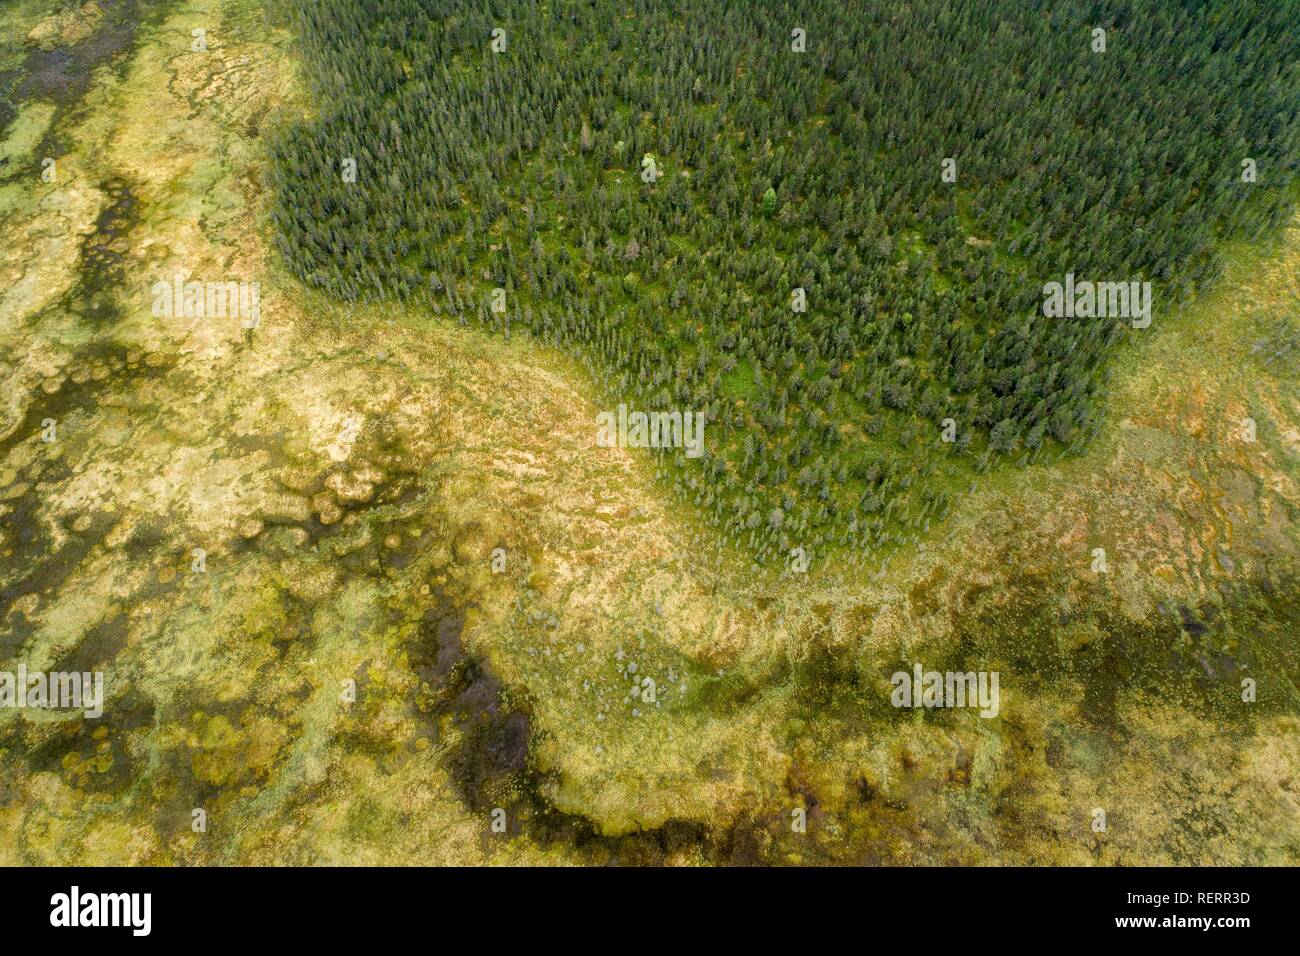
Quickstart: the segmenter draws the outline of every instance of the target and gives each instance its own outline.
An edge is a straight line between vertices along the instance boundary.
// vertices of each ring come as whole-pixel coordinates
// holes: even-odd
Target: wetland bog
[[[1300,393],[1293,340],[1300,313],[1300,220],[1293,215],[1265,241],[1232,246],[1222,277],[1117,352],[1092,441],[1057,461],[941,475],[958,506],[900,541],[815,556],[807,574],[761,561],[721,536],[708,508],[660,474],[649,451],[594,442],[605,395],[581,355],[523,331],[507,334],[414,301],[343,301],[293,275],[277,252],[269,134],[314,116],[293,20],[253,0],[15,2],[0,13],[0,225],[0,669],[103,670],[104,717],[88,721],[0,708],[0,863],[9,864],[865,864],[1293,864],[1300,859]],[[889,675],[918,661],[939,670],[999,672],[999,713],[892,708]],[[153,313],[150,287],[173,276],[260,283],[260,323]],[[202,56],[190,49],[196,24],[206,31]]]

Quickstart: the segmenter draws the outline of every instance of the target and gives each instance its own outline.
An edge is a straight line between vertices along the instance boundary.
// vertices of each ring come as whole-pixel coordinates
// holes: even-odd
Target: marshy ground
[[[530,863],[1293,863],[1300,861],[1300,347],[1300,218],[1267,244],[1235,249],[1224,281],[1118,357],[1100,435],[1081,457],[985,474],[918,543],[794,574],[761,570],[715,541],[705,514],[661,485],[643,452],[594,447],[595,391],[576,359],[517,334],[508,338],[399,306],[341,306],[286,276],[270,246],[264,132],[312,108],[300,86],[291,32],[254,0],[191,2],[17,0],[0,14],[0,521],[0,669],[104,670],[108,689],[103,719],[0,709],[0,862],[8,864]],[[891,708],[889,674],[919,660],[928,668],[1000,671],[1000,715]],[[262,323],[153,316],[149,288],[177,274],[260,282]],[[657,684],[655,703],[632,692],[648,676]],[[191,50],[193,29],[206,30],[207,52]],[[806,811],[806,833],[791,831],[792,810]],[[1244,677],[1257,682],[1255,702],[1241,700]],[[191,828],[193,810],[207,811],[206,833]],[[1094,548],[1106,549],[1107,572],[1094,572]]]

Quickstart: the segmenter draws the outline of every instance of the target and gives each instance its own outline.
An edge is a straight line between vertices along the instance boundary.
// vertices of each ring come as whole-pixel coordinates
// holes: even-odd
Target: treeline
[[[882,0],[878,2],[482,2],[478,0],[295,0],[298,26],[319,114],[275,139],[275,229],[283,256],[301,278],[345,300],[393,298],[578,350],[614,404],[706,411],[705,459],[663,456],[661,468],[733,540],[766,556],[793,546],[870,548],[918,531],[953,506],[953,474],[1005,455],[1025,461],[1087,441],[1110,352],[1132,332],[1124,319],[1043,318],[1042,285],[1069,272],[1098,280],[1156,282],[1157,316],[1217,276],[1225,238],[1257,235],[1286,217],[1300,150],[1300,4],[1140,0],[1069,5],[1031,0]],[[506,289],[505,314],[492,310],[491,289]],[[1244,158],[1254,160],[1257,182],[1242,181]],[[955,442],[940,441],[943,420],[955,422]],[[807,311],[792,309],[793,289],[805,290]],[[942,177],[944,159],[955,160],[955,183]],[[647,153],[659,176],[643,181]]]

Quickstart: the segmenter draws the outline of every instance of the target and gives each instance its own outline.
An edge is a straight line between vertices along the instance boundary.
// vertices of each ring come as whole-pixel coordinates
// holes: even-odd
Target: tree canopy
[[[394,299],[501,330],[520,329],[581,356],[613,405],[704,411],[708,421],[704,458],[661,452],[660,470],[733,541],[769,558],[794,546],[876,548],[926,527],[950,509],[956,478],[1008,456],[1023,462],[1080,447],[1093,430],[1109,357],[1137,330],[1118,318],[1043,317],[1042,285],[1069,272],[1100,281],[1153,281],[1160,313],[1217,278],[1224,241],[1276,227],[1290,208],[1300,148],[1300,38],[1293,3],[1114,0],[1069,5],[1037,0],[888,0],[851,6],[829,1],[632,0],[618,3],[439,0],[295,0],[318,112],[275,141],[273,222],[282,256],[301,279],[344,300]],[[955,422],[955,441],[941,441],[942,420]],[[504,312],[492,307],[495,288],[506,289]]]

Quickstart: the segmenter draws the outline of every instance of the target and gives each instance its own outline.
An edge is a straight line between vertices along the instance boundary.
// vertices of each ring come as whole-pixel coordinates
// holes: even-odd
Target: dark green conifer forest
[[[1257,237],[1278,226],[1291,206],[1300,147],[1300,8],[1288,0],[1108,0],[1090,3],[1002,0],[506,2],[454,0],[294,0],[318,112],[274,142],[277,244],[294,274],[343,301],[386,299],[427,306],[431,321],[475,322],[507,334],[525,333],[583,358],[609,406],[705,412],[705,456],[660,452],[660,471],[734,543],[770,560],[790,549],[877,551],[941,520],[972,476],[1001,460],[1028,464],[1081,447],[1095,429],[1109,360],[1147,335],[1120,318],[1045,318],[1042,287],[1070,272],[1100,281],[1152,281],[1155,318],[1215,280],[1228,240]],[[943,420],[954,421],[956,441],[940,441]],[[1243,182],[1244,159],[1254,160],[1257,181]],[[493,309],[494,288],[506,289],[504,313]]]

